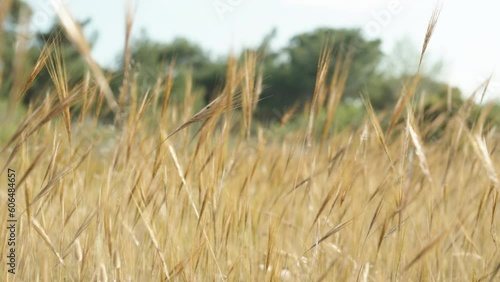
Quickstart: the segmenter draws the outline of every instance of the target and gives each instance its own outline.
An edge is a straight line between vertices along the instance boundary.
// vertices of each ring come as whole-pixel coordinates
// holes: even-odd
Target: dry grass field
[[[500,163],[497,128],[485,124],[489,106],[477,117],[470,116],[474,100],[482,95],[482,90],[475,93],[452,115],[441,115],[429,122],[424,122],[424,112],[415,94],[419,79],[417,71],[391,112],[375,114],[367,97],[363,101],[366,113],[362,126],[334,130],[333,124],[341,96],[325,93],[340,93],[348,67],[339,67],[333,78],[325,76],[330,54],[326,48],[319,63],[317,80],[313,98],[305,110],[283,115],[284,125],[293,114],[307,120],[306,126],[277,136],[274,126],[267,127],[252,119],[262,85],[257,66],[258,57],[249,53],[242,62],[230,60],[227,71],[227,83],[212,104],[197,113],[194,94],[188,86],[182,104],[168,103],[173,77],[166,72],[147,93],[140,93],[129,68],[120,93],[110,94],[108,80],[91,58],[84,38],[64,11],[59,11],[66,32],[89,65],[89,76],[75,86],[68,86],[64,63],[58,51],[57,42],[46,46],[27,81],[18,82],[22,87],[1,104],[2,131],[0,163],[2,184],[0,222],[7,224],[7,171],[16,170],[16,275],[7,272],[9,230],[0,227],[1,281],[407,281],[497,281],[500,267],[498,212],[499,182],[497,174]],[[54,82],[54,90],[26,108],[20,107],[20,98],[42,67],[48,69]],[[99,116],[113,111],[117,117],[113,126],[99,122]],[[431,20],[423,51],[429,41],[437,16]],[[326,113],[326,120],[317,121],[320,110]],[[427,138],[439,131],[439,138]]]

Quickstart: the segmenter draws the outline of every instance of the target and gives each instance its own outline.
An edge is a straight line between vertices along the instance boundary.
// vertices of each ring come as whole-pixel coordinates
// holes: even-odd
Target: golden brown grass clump
[[[330,79],[326,74],[331,51],[326,47],[318,68],[318,78],[311,105],[306,108],[307,127],[287,134],[278,141],[269,129],[259,128],[257,136],[251,134],[252,115],[263,85],[256,55],[249,53],[242,63],[231,59],[227,71],[227,83],[215,101],[196,114],[186,118],[184,113],[194,113],[193,94],[187,86],[186,102],[181,105],[168,104],[173,81],[172,71],[158,78],[158,86],[146,94],[137,92],[131,70],[126,67],[126,80],[116,102],[102,72],[92,59],[79,29],[65,10],[58,11],[67,32],[89,64],[89,75],[78,86],[70,87],[56,45],[46,46],[25,88],[42,67],[47,67],[54,82],[54,89],[43,101],[30,107],[8,141],[1,144],[1,183],[5,183],[5,167],[17,170],[18,263],[16,276],[7,273],[5,261],[7,229],[0,228],[2,281],[400,281],[492,281],[499,276],[500,260],[498,233],[499,157],[496,151],[499,139],[494,130],[483,130],[484,114],[471,127],[467,123],[475,94],[462,107],[457,115],[440,123],[424,124],[414,117],[423,114],[411,104],[419,74],[408,84],[393,112],[388,130],[384,131],[368,99],[364,99],[367,117],[360,129],[346,129],[333,134],[330,130],[345,84],[350,58],[348,53]],[[98,124],[103,98],[109,103],[108,108],[122,116],[115,129]],[[433,142],[424,141],[421,136],[443,129],[443,137]],[[318,124],[317,114],[321,108],[328,113],[324,124]],[[7,222],[6,208],[0,210],[0,222]],[[0,197],[4,208],[7,195],[3,189]],[[202,125],[195,131],[189,131],[189,124]],[[282,123],[286,123],[298,108],[294,108]],[[127,31],[132,25],[132,17],[127,16]],[[433,31],[436,19],[434,15],[429,30]],[[315,128],[320,128],[319,138],[313,133]],[[427,34],[423,54],[431,34]],[[23,94],[15,93],[15,102]],[[2,116],[5,123],[14,121]]]

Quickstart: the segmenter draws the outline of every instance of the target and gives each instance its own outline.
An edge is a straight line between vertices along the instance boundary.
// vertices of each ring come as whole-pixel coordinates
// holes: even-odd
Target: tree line
[[[257,118],[267,119],[275,109],[282,112],[294,107],[304,107],[312,97],[316,79],[318,62],[326,45],[333,50],[327,76],[333,76],[340,65],[347,68],[342,98],[343,106],[359,103],[360,95],[368,95],[375,109],[381,111],[393,108],[410,74],[406,73],[392,73],[380,66],[386,57],[381,48],[382,41],[365,39],[359,29],[329,28],[318,28],[314,30],[293,36],[285,46],[277,49],[272,49],[272,43],[278,31],[274,29],[263,38],[258,46],[248,48],[236,55],[241,61],[249,51],[258,55],[258,68],[262,81],[262,91],[256,113]],[[154,85],[158,76],[169,71],[170,64],[175,60],[175,81],[172,92],[172,100],[181,102],[186,84],[182,81],[191,80],[193,89],[202,98],[200,103],[208,103],[224,85],[228,57],[214,57],[201,46],[184,37],[179,37],[169,42],[158,42],[143,34],[133,39],[131,47],[132,59],[131,63],[140,93],[144,93]],[[30,8],[24,2],[17,0],[4,21],[0,32],[3,40],[0,44],[0,97],[6,97],[13,88],[14,74],[16,74],[15,50],[18,27],[22,11]],[[64,58],[70,85],[83,80],[87,71],[86,64],[69,40],[65,38],[58,23],[55,20],[53,26],[47,31],[35,33],[29,41],[29,48],[25,55],[26,69],[34,65],[44,44],[56,34],[62,34],[59,38],[59,47]],[[463,101],[462,94],[459,89],[439,81],[431,75],[423,75],[417,95],[426,95],[426,103],[425,107],[440,111],[450,111],[450,97],[452,97],[452,108],[457,108]],[[23,101],[26,105],[43,95],[52,87],[50,75],[46,70],[42,70],[33,84],[23,97]],[[106,70],[114,93],[118,93],[123,79],[123,55],[118,55],[117,60],[120,69]],[[83,29],[88,25],[88,20],[81,23]],[[98,40],[96,35],[92,41]]]

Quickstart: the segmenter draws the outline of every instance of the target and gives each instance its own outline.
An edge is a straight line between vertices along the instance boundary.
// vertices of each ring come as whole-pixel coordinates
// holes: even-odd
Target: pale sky
[[[302,32],[311,31],[318,27],[356,27],[361,28],[364,35],[369,38],[382,38],[384,52],[390,53],[394,43],[403,38],[408,38],[420,47],[423,41],[429,19],[437,2],[433,0],[351,0],[345,1],[307,0],[135,0],[134,36],[138,36],[143,27],[152,39],[167,42],[178,36],[182,36],[200,44],[203,48],[215,55],[227,54],[230,49],[240,50],[242,46],[256,46],[273,27],[277,27],[278,35],[275,41],[276,48],[285,45],[292,36]],[[442,58],[445,63],[443,79],[452,84],[461,87],[466,96],[491,74],[500,62],[500,38],[497,31],[500,26],[500,1],[490,0],[442,0],[443,7],[437,27],[428,49],[429,59]],[[117,55],[123,50],[126,0],[67,0],[71,11],[77,19],[92,18],[92,23],[86,31],[98,31],[99,37],[93,51],[95,58],[104,66],[115,66]],[[33,29],[42,29],[48,26],[54,14],[49,0],[27,0],[36,12],[31,25]],[[496,72],[488,96],[500,101],[500,70]]]

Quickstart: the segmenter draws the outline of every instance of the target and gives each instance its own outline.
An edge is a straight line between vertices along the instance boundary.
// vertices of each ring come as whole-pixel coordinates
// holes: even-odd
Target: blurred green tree
[[[36,31],[32,36],[29,32],[25,34],[27,42],[25,46],[18,46],[19,36],[22,31],[22,25],[23,17],[28,17],[27,20],[31,17],[32,10],[24,1],[18,0],[13,0],[10,7],[1,7],[8,9],[9,13],[5,16],[0,33],[0,38],[5,39],[0,41],[0,96],[6,97],[13,91],[20,91],[19,87],[13,85],[16,80],[19,82],[24,83],[37,60],[44,45],[50,41],[58,39],[58,47],[65,63],[69,86],[74,85],[82,80],[87,70],[86,64],[84,60],[66,37],[58,21],[54,21],[50,28],[44,31]],[[23,97],[23,101],[26,105],[31,101],[40,97],[44,97],[46,92],[53,84],[50,76],[46,68],[43,68],[31,86],[26,92]],[[90,41],[91,45],[97,40],[97,33],[93,33]],[[83,28],[89,24],[91,20],[86,20],[79,23]]]
[[[179,99],[179,95],[184,94],[184,82],[188,75],[192,75],[193,87],[197,90],[203,92],[205,96],[209,96],[224,80],[226,69],[226,62],[223,60],[212,60],[207,53],[199,45],[184,38],[175,38],[171,43],[162,43],[156,42],[148,38],[145,32],[140,37],[132,43],[132,67],[133,71],[138,73],[138,85],[143,90],[150,88],[154,85],[158,76],[167,74],[171,61],[175,60],[175,79],[172,97],[174,99]],[[119,56],[119,63],[123,66],[123,56]]]
[[[61,25],[56,21],[48,30],[38,32],[34,35],[32,48],[30,50],[30,55],[28,58],[30,64],[34,66],[41,50],[45,44],[49,44],[56,40],[57,40],[57,47],[59,49],[65,65],[68,81],[70,88],[83,80],[88,69],[85,60],[65,35]],[[53,86],[52,80],[48,71],[45,67],[38,75],[32,86],[28,89],[23,98],[23,102],[26,104],[33,100],[44,96],[46,91]],[[97,41],[97,33],[94,32],[89,41],[91,46]],[[82,28],[84,28],[90,24],[90,18],[79,23]]]
[[[345,98],[358,98],[360,93],[364,88],[369,87],[376,81],[371,79],[376,73],[378,65],[383,54],[380,48],[381,41],[377,40],[365,40],[359,29],[342,29],[320,28],[311,32],[303,33],[293,37],[287,46],[273,54],[265,66],[266,86],[263,96],[268,98],[261,102],[264,108],[278,108],[289,107],[297,101],[304,102],[311,98],[314,90],[319,56],[328,41],[333,49],[333,55],[329,70],[330,76],[340,56],[345,56],[352,51],[352,61],[344,95]]]
[[[16,54],[16,43],[20,29],[21,29],[22,21],[29,20],[32,12],[31,8],[23,1],[19,0],[13,0],[11,1],[1,1],[0,6],[0,85],[0,97],[5,98],[9,95],[9,93],[12,88],[14,80],[14,73]],[[18,62],[18,69],[21,64]]]

